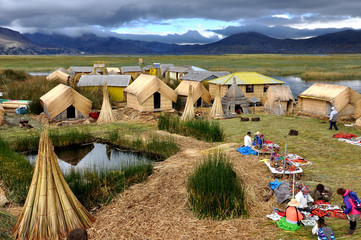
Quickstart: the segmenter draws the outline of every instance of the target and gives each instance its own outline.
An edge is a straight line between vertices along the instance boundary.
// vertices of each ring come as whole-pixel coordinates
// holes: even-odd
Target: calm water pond
[[[113,170],[118,170],[123,167],[137,165],[141,163],[151,162],[148,158],[140,154],[135,153],[117,148],[112,147],[106,144],[100,143],[92,143],[92,144],[71,148],[67,148],[55,149],[55,153],[57,154],[58,158],[58,162],[63,174],[68,174],[72,168],[76,171],[93,170],[99,171],[100,170],[104,170],[108,171]],[[35,164],[37,153],[33,154],[27,154],[26,156],[32,164]]]
[[[303,80],[299,77],[293,76],[281,77],[275,76],[277,77],[272,77],[279,80],[284,81],[286,85],[288,85],[291,89],[295,97],[296,97],[301,93],[311,86],[315,83],[325,83],[332,84],[341,85],[349,87],[358,92],[361,93],[361,80],[350,80],[330,81],[307,81]]]

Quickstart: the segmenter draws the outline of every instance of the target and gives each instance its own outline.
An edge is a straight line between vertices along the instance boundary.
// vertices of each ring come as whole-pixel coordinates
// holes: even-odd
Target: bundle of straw
[[[209,117],[212,118],[222,118],[224,114],[221,102],[220,89],[220,85],[218,85],[216,91],[216,95],[210,112]]]
[[[0,125],[2,125],[3,118],[5,111],[1,103],[0,106]]]
[[[62,174],[50,139],[47,131],[41,132],[38,154],[31,184],[26,201],[18,221],[13,230],[15,235],[16,239],[28,240],[29,239],[33,240],[38,239],[44,240],[51,239],[60,239],[65,237],[72,230],[78,228],[89,228],[91,224],[95,220],[80,203],[72,192],[65,180]]]
[[[117,120],[113,114],[109,98],[109,95],[107,87],[107,83],[104,84],[103,93],[103,101],[101,110],[100,115],[97,121],[97,123],[100,123],[113,122]]]
[[[193,92],[192,87],[193,86],[189,85],[189,91],[185,107],[184,111],[180,119],[183,121],[187,121],[195,119],[194,118],[194,111],[193,96]]]

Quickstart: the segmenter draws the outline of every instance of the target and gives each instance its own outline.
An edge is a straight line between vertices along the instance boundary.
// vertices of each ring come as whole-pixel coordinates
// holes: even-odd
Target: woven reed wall
[[[344,109],[349,102],[351,97],[350,92],[348,87],[345,91],[343,91],[337,96],[332,100],[332,104],[336,107],[337,111],[340,112]]]
[[[317,100],[316,99],[300,98],[302,102],[301,105],[301,111],[303,112],[310,113],[323,116],[327,114],[327,101]]]
[[[127,93],[127,106],[129,107],[140,111],[141,109],[141,107],[137,99],[136,95],[129,93]]]
[[[161,96],[161,110],[171,110],[172,108],[172,101],[166,97],[162,95]]]

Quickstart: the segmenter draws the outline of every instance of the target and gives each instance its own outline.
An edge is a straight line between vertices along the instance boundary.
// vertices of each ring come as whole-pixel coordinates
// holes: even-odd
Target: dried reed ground
[[[187,207],[187,196],[186,185],[188,177],[205,154],[213,151],[211,144],[199,141],[188,137],[172,134],[181,147],[181,152],[156,165],[155,171],[146,182],[132,186],[122,194],[109,205],[101,209],[95,216],[97,220],[89,231],[90,239],[275,239],[277,233],[275,224],[268,224],[269,222],[264,216],[270,213],[274,200],[267,203],[262,202],[263,188],[272,178],[267,168],[260,164],[257,157],[243,156],[235,150],[238,146],[237,144],[223,144],[222,147],[227,153],[234,166],[234,170],[244,183],[246,200],[248,204],[249,218],[242,218],[221,221],[205,220],[198,220]],[[158,130],[156,133],[162,135],[169,134]]]

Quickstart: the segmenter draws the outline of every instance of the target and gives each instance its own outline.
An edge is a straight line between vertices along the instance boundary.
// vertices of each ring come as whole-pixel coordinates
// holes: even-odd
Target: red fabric
[[[345,213],[343,213],[343,211],[339,209],[335,210],[331,210],[323,211],[318,208],[311,210],[311,215],[316,215],[319,217],[330,217],[342,219],[347,219],[347,217]],[[315,205],[322,205],[320,204],[327,205],[331,205],[331,204],[322,200],[318,200],[313,203]]]
[[[265,140],[264,143],[267,144],[272,144],[274,142]]]
[[[96,120],[97,118],[98,120],[98,116],[99,117],[97,112],[90,112],[89,115],[90,117]]]
[[[358,137],[356,135],[344,133],[338,133],[336,134],[335,135],[334,133],[333,138],[341,138],[350,139],[354,137]]]

